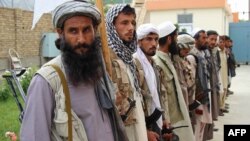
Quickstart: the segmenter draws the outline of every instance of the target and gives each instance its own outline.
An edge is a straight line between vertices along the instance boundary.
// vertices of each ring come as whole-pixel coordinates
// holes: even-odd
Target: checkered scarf
[[[120,39],[113,23],[114,20],[123,9],[124,7],[128,5],[129,4],[118,4],[109,9],[106,15],[106,25],[108,36],[108,42],[109,46],[120,59],[126,64],[128,64],[134,79],[134,85],[138,92],[139,92],[139,87],[138,80],[136,74],[136,67],[133,61],[133,57],[132,56],[134,52],[135,54],[137,47],[137,40],[136,33],[134,33],[134,37],[132,41],[128,44],[124,44],[124,42]]]

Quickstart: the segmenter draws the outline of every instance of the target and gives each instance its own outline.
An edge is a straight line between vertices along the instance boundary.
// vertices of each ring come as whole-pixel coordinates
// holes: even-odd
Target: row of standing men
[[[223,81],[222,72],[224,58],[220,57],[220,64],[215,59],[215,47],[218,34],[213,31],[200,30],[192,37],[186,34],[178,35],[176,27],[170,22],[164,22],[157,27],[152,24],[141,24],[136,31],[136,18],[135,9],[126,4],[119,4],[110,8],[106,15],[106,25],[112,63],[112,80],[108,77],[101,52],[101,44],[96,32],[101,19],[100,13],[96,7],[86,1],[69,1],[60,5],[53,11],[52,16],[53,23],[59,35],[56,45],[63,53],[40,68],[33,78],[29,87],[26,107],[21,129],[21,140],[45,141],[52,140],[67,140],[71,138],[75,141],[155,141],[162,140],[199,141],[203,140],[204,130],[212,125],[212,115],[224,107],[220,93],[224,93],[226,88],[218,83]],[[59,76],[54,68],[55,64],[62,71],[66,79],[69,95],[65,97],[65,92]],[[174,133],[162,132],[180,126],[188,126],[175,129]],[[72,137],[69,130],[71,115],[72,117]],[[215,111],[213,101],[213,97],[217,98],[214,102],[218,104]],[[72,114],[67,111],[67,106],[71,109]],[[219,56],[224,56],[221,50]]]

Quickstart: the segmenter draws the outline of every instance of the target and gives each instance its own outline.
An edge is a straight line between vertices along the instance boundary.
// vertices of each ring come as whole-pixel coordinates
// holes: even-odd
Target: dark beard
[[[199,48],[200,50],[204,50],[208,49],[208,46],[206,45],[201,46]]]
[[[173,55],[179,54],[178,53],[177,44],[173,37],[170,38],[172,38],[171,43],[169,46],[169,52]]]
[[[140,47],[140,48],[145,55],[148,56],[154,56],[156,53],[156,51],[149,53],[144,50],[144,48]]]
[[[96,40],[91,44],[90,45],[84,44],[78,44],[75,48],[68,44],[65,40],[61,40],[61,45],[60,45],[62,52],[62,56],[63,62],[66,66],[66,72],[68,75],[70,80],[74,86],[78,86],[77,85],[82,82],[89,83],[93,84],[100,79],[103,73],[102,74],[101,63],[102,63],[101,58],[99,54],[100,49],[98,45],[98,41]],[[83,54],[78,54],[73,50],[77,48],[82,48],[80,47],[87,48],[89,49]]]

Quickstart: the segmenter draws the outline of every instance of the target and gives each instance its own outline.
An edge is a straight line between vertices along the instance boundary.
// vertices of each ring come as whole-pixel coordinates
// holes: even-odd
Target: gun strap
[[[59,76],[61,81],[61,83],[63,87],[63,91],[65,95],[66,110],[68,117],[68,141],[73,141],[72,130],[72,119],[71,106],[71,102],[69,93],[69,89],[68,88],[66,79],[63,72],[62,71],[57,65],[51,64],[49,65],[51,66],[55,69]]]

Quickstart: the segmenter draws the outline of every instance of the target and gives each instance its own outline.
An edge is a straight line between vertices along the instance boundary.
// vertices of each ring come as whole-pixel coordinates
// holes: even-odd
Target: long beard
[[[172,37],[172,41],[169,47],[169,52],[173,55],[178,54],[178,50],[176,40],[175,42],[173,38]]]
[[[68,43],[64,40],[61,40],[61,45],[60,45],[62,52],[63,63],[66,65],[66,73],[68,74],[69,78],[73,85],[77,86],[78,84],[83,82],[86,83],[91,83],[93,84],[100,79],[103,73],[102,74],[101,63],[102,63],[101,58],[99,54],[99,48],[97,44],[97,40],[96,40],[91,44],[90,45],[84,44],[78,44],[77,46],[73,47]],[[85,53],[81,54],[76,53],[75,49],[77,48],[88,48],[88,49]]]
[[[208,46],[207,45],[203,45],[199,47],[200,50],[204,50],[208,49]]]

